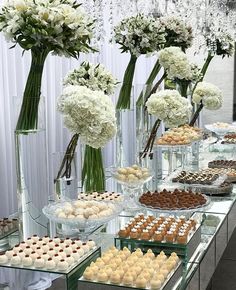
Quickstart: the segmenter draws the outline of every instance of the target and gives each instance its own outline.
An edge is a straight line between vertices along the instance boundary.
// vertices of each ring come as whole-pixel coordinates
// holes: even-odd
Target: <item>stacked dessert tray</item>
[[[83,290],[91,289],[104,290],[102,289],[113,290],[117,290],[121,287],[124,289],[152,289],[171,290],[175,284],[182,276],[182,263],[177,254],[173,252],[168,256],[162,251],[159,255],[155,255],[150,248],[146,253],[137,248],[133,253],[126,247],[119,251],[116,247],[112,247],[93,263],[84,271],[83,275],[78,282],[78,288]]]
[[[177,170],[170,175],[164,180],[167,182],[171,182],[180,186],[182,185],[186,188],[201,192],[207,195],[224,195],[232,193],[233,185],[228,181],[228,177],[227,172],[222,171],[220,172],[215,172],[208,170],[203,170],[195,172],[183,170],[181,171]]]
[[[137,214],[135,217],[130,219],[126,226],[120,229],[115,238],[115,245],[121,249],[126,247],[133,251],[138,248],[145,252],[147,249],[151,249],[156,254],[160,253],[163,250],[166,254],[170,254],[174,251],[180,256],[184,258],[185,264],[190,259],[201,241],[201,229],[200,224],[195,216],[188,219],[184,216],[174,217],[173,215],[167,216],[161,214],[158,218],[152,216],[144,216],[144,214]]]

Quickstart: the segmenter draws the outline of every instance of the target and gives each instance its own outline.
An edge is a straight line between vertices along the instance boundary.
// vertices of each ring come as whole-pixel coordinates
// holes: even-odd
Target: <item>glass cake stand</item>
[[[111,168],[111,174],[113,178],[114,179],[115,179],[117,183],[121,184],[122,188],[122,192],[124,193],[124,210],[130,212],[137,211],[141,208],[137,205],[136,201],[136,197],[142,192],[144,184],[148,182],[152,179],[153,175],[149,170],[149,174],[150,175],[145,178],[133,181],[128,181],[122,180],[118,178],[118,171],[117,173],[118,168]]]

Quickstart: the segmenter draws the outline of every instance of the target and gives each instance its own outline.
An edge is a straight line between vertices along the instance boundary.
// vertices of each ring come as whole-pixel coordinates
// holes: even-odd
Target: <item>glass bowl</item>
[[[44,214],[50,221],[61,224],[65,226],[68,226],[72,231],[72,229],[82,233],[83,232],[90,233],[96,229],[97,228],[105,224],[114,218],[119,215],[119,214],[123,209],[123,204],[119,204],[109,203],[112,207],[112,213],[106,216],[99,217],[93,218],[88,218],[82,217],[84,218],[77,217],[75,216],[74,218],[58,217],[58,212],[62,209],[63,209],[70,204],[74,209],[75,207],[75,202],[79,202],[78,201],[62,202],[58,201],[60,202],[55,202],[50,204],[46,206],[42,210]],[[97,201],[92,201],[94,204],[94,207],[96,203],[97,205],[102,204],[108,205],[108,203],[101,202]]]
[[[127,188],[131,188],[136,189],[143,187],[143,185],[152,179],[153,175],[153,174],[148,168],[147,174],[143,177],[139,179],[131,179],[125,178],[127,179],[122,179],[122,175],[119,173],[120,169],[124,169],[123,168],[117,167],[112,167],[110,171],[111,172],[111,176],[120,184]],[[132,173],[129,175],[133,175]],[[142,169],[141,166],[140,168]]]

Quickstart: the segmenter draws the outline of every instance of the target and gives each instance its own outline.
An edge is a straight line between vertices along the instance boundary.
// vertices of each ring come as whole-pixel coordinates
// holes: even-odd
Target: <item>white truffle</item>
[[[45,268],[50,269],[55,269],[56,265],[56,263],[52,260],[54,259],[50,258],[45,262]]]
[[[19,256],[18,257],[16,253],[15,256],[14,254],[10,261],[11,265],[18,265],[21,263],[21,259]]]
[[[22,262],[23,266],[27,266],[27,267],[32,265],[33,263],[32,259],[28,256],[25,256],[22,260]]]
[[[44,258],[43,260],[41,257],[38,257],[34,262],[34,267],[37,268],[43,268],[45,264]]]
[[[4,264],[8,262],[8,257],[4,254],[0,254],[0,264]]]
[[[66,261],[62,259],[62,260],[59,261],[57,265],[58,270],[65,271],[67,270],[69,266],[67,262]]]

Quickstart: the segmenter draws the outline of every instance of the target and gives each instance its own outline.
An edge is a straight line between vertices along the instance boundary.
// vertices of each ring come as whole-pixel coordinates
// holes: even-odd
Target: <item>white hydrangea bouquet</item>
[[[151,153],[159,126],[162,120],[166,127],[170,128],[177,127],[184,124],[188,123],[192,113],[192,106],[189,100],[181,96],[178,91],[174,90],[163,90],[156,93],[152,94],[146,103],[148,113],[157,117],[157,119],[152,129],[151,133],[141,157],[146,157],[146,155]]]
[[[186,23],[179,17],[175,15],[169,15],[171,16],[166,16],[156,19],[160,24],[165,33],[165,42],[164,46],[165,48],[173,46],[181,48],[182,51],[184,51],[192,45],[193,40],[193,36],[192,27]],[[137,105],[141,105],[146,102],[147,97],[150,92],[154,93],[162,81],[166,76],[165,74],[162,76],[161,81],[159,80],[152,91],[154,81],[157,75],[160,71],[162,66],[161,65],[158,58],[146,82],[145,93],[142,91],[137,101]]]
[[[165,42],[164,31],[161,27],[159,22],[158,22],[152,17],[141,14],[137,14],[121,21],[114,29],[114,39],[121,47],[122,52],[130,52],[131,56],[130,60],[126,69],[123,79],[123,83],[120,92],[116,107],[118,109],[130,109],[131,97],[131,92],[136,62],[138,57],[143,54],[147,55],[159,50],[163,46]]]
[[[190,123],[191,126],[193,126],[197,119],[202,109],[204,108],[208,110],[217,110],[221,107],[223,102],[222,91],[216,86],[210,83],[206,82],[199,82],[197,85],[192,97],[192,102],[198,105],[199,105]]]
[[[47,56],[50,53],[78,58],[80,52],[88,52],[93,50],[90,45],[90,41],[92,36],[94,22],[85,12],[79,3],[73,0],[8,0],[0,9],[0,29],[4,34],[6,39],[14,43],[13,47],[18,44],[25,50],[30,50],[32,59],[29,73],[23,96],[23,100],[20,113],[18,120],[16,129],[20,131],[24,131],[37,129],[37,124],[38,108],[41,91],[41,82],[44,64]]]
[[[159,59],[160,63],[166,71],[167,77],[177,83],[178,85],[181,96],[187,97],[188,87],[189,89],[190,84],[195,83],[201,78],[201,72],[197,65],[189,62],[186,54],[178,47],[169,47],[164,49],[159,52]]]
[[[64,177],[68,178],[71,172],[70,168],[72,159],[73,159],[78,140],[80,138],[81,143],[86,145],[85,149],[82,173],[82,183],[85,187],[85,191],[98,191],[105,190],[105,178],[101,148],[116,134],[116,126],[115,109],[113,103],[108,95],[113,93],[117,81],[107,69],[101,64],[94,64],[87,62],[83,62],[80,67],[74,70],[67,75],[64,80],[64,87],[62,95],[58,100],[57,109],[63,114],[65,126],[74,134],[67,148],[66,153],[56,179]]]

